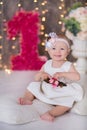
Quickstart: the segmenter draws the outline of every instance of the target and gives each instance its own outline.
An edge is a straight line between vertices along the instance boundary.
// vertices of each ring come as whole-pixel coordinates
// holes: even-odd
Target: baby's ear
[[[70,53],[71,49],[69,47],[68,50],[68,55]]]

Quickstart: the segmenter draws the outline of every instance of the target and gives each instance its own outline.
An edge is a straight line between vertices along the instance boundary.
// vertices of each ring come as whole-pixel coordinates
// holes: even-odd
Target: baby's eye
[[[55,50],[57,48],[54,47],[51,49]]]
[[[64,50],[64,48],[61,48],[61,50]]]

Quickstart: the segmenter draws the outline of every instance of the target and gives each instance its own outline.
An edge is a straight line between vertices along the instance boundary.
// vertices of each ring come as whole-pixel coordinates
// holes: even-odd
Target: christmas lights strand
[[[3,30],[3,1],[0,1],[0,69],[2,69],[3,65],[3,59],[4,51],[3,38],[4,33]]]

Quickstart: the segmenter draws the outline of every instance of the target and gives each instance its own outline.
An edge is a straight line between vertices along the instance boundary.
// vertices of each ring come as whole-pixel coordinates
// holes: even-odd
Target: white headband
[[[45,43],[46,47],[47,48],[53,47],[52,46],[53,44],[58,41],[63,41],[68,47],[69,48],[70,48],[69,44],[65,39],[61,38],[60,38],[55,34],[57,33],[51,32],[53,33],[49,33],[48,37],[49,36],[52,38],[48,40],[50,41],[46,41],[46,45]]]

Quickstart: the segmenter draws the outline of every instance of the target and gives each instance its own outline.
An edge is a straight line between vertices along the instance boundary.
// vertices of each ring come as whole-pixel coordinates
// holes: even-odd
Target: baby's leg
[[[27,89],[23,97],[20,97],[18,101],[20,103],[18,104],[25,105],[31,105],[34,98],[34,96],[31,92],[30,93]]]
[[[42,115],[41,114],[41,119],[49,121],[53,121],[55,117],[59,116],[70,110],[70,107],[62,106],[57,106],[55,107],[49,111],[45,113]]]

